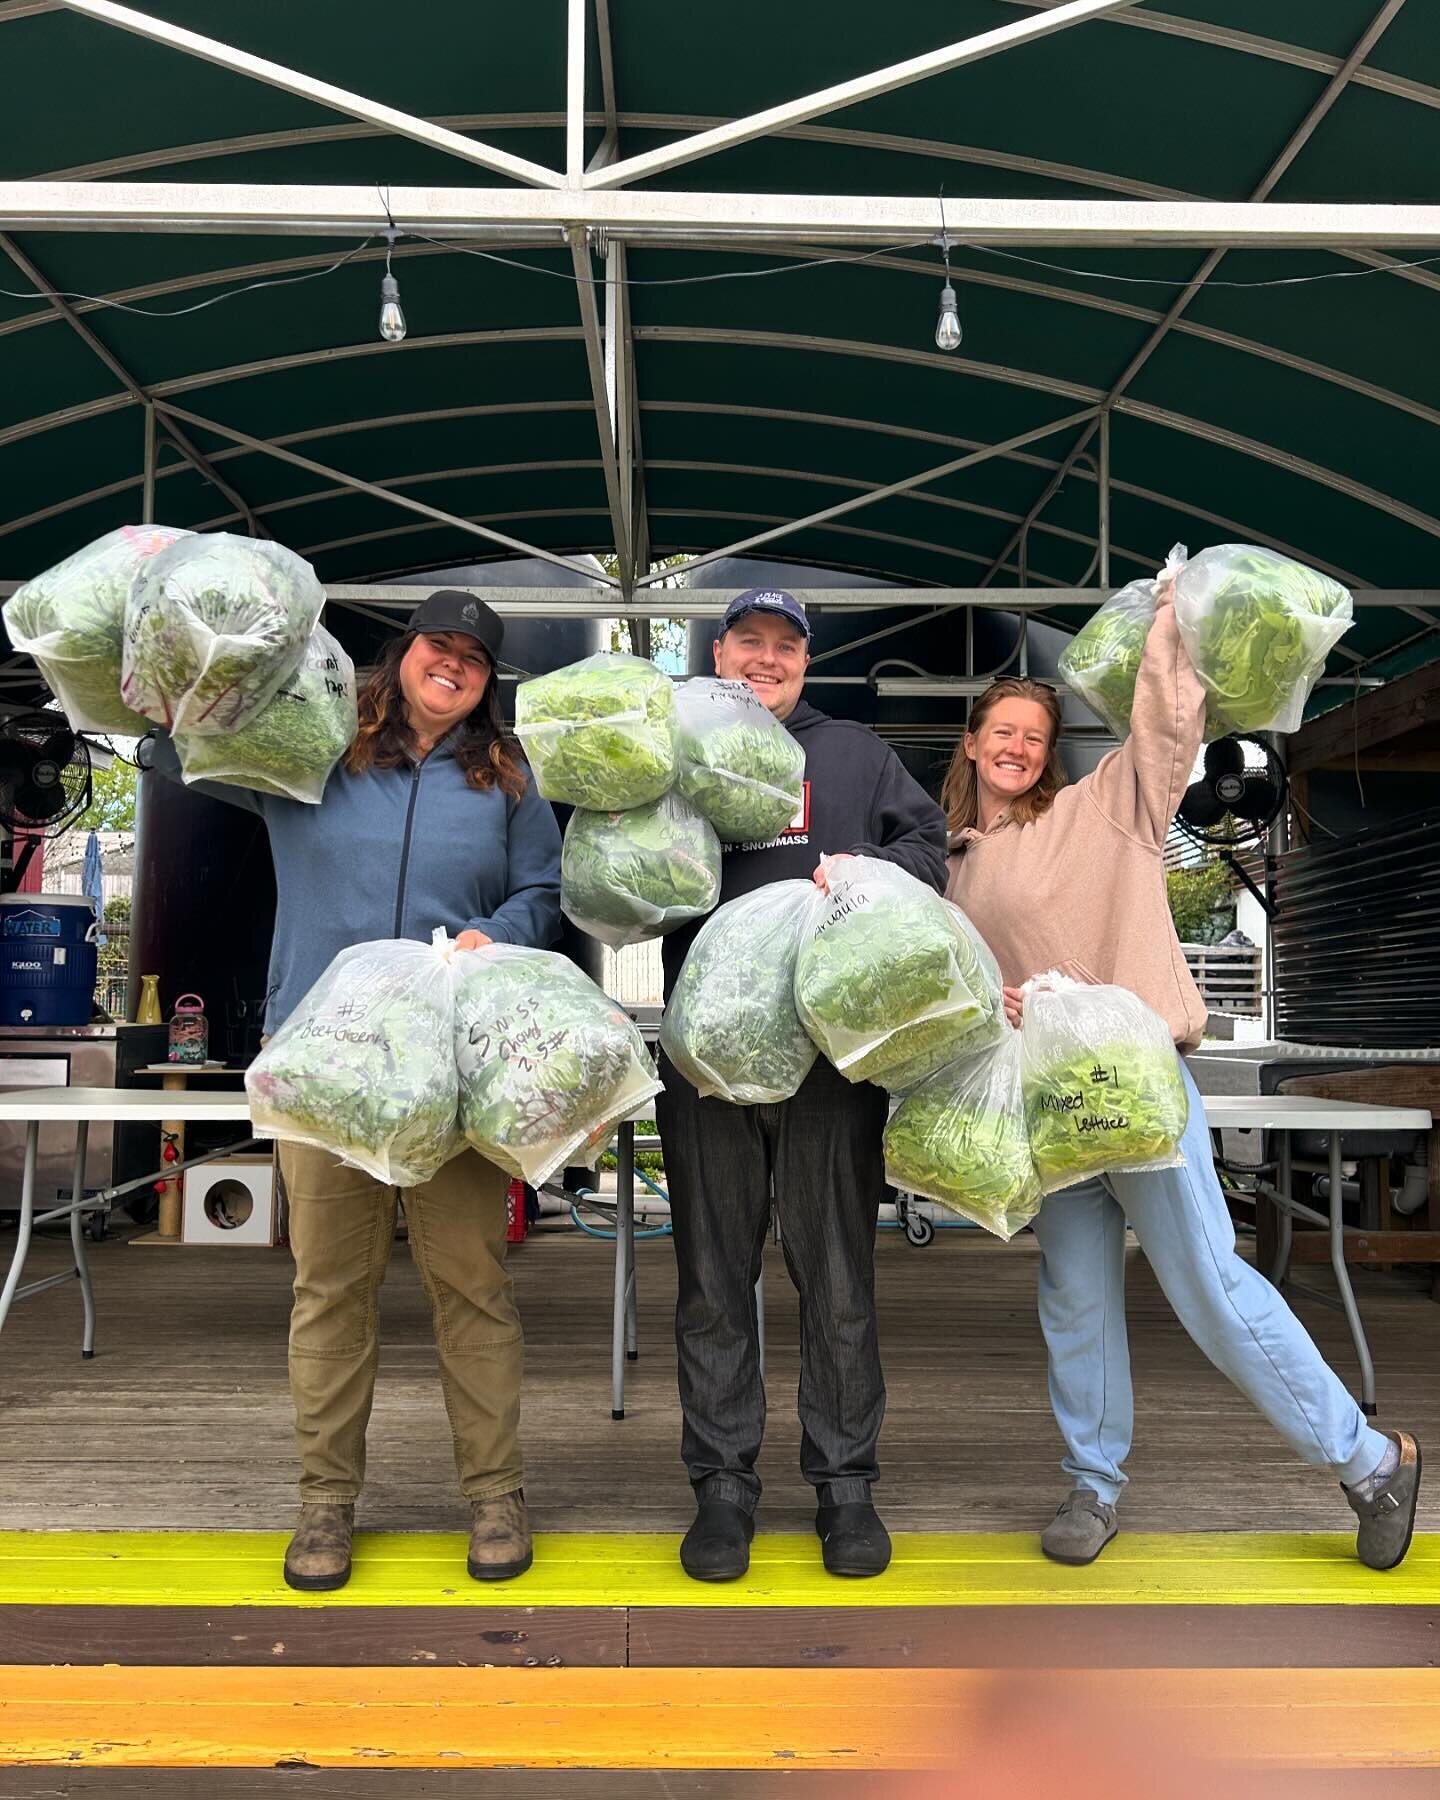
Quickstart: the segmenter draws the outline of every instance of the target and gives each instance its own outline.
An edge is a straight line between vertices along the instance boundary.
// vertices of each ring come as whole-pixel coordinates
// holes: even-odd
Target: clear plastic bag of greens
[[[1207,736],[1270,730],[1289,733],[1300,729],[1307,701],[1331,650],[1353,623],[1351,594],[1338,582],[1270,549],[1226,543],[1199,551],[1175,578],[1174,599],[1177,621],[1188,656],[1207,691]]]
[[[723,843],[765,843],[787,827],[803,803],[805,750],[744,681],[697,677],[678,685],[675,692],[679,732],[678,789],[709,821]]]
[[[808,1032],[833,1065],[852,1082],[872,1081],[894,1093],[905,1092],[953,1060],[998,1039],[1003,1022],[1001,982],[994,958],[962,911],[898,866],[877,858],[846,856],[824,859],[830,893],[816,891],[796,964],[795,1003]]]
[[[658,936],[711,911],[719,899],[722,850],[713,828],[675,791],[644,806],[607,814],[580,810],[573,812],[564,835],[561,863],[561,903],[563,912],[580,930],[615,948]]]
[[[1170,1030],[1157,1014],[1129,990],[1110,984],[1086,984],[1050,971],[1035,977],[1023,987],[1022,1078],[1031,1146],[1043,1190],[1049,1193],[1108,1172],[1139,1172],[1182,1165],[1180,1145],[1189,1117],[1188,1097]]]
[[[125,611],[133,584],[148,561],[191,533],[174,528],[152,525],[120,528],[102,536],[22,585],[4,606],[4,619],[13,648],[31,655],[74,728],[139,736],[149,729],[149,720],[126,704],[121,694]]]
[[[358,725],[354,663],[340,644],[323,626],[316,626],[299,669],[255,715],[233,732],[224,735],[177,733],[174,740],[185,782],[214,781],[312,804],[320,803],[330,772],[352,743]]]
[[[586,1161],[619,1121],[646,1104],[662,1089],[653,1064],[632,1020],[570,961],[552,952],[499,944],[454,954],[452,966],[455,1000],[454,1056],[459,1071],[459,1125],[471,1147],[506,1171],[537,1187],[566,1164]]]
[[[796,1010],[793,990],[796,957],[811,916],[813,882],[791,880],[769,884],[723,905],[702,926],[688,952],[664,1014],[659,1042],[675,1069],[702,1094],[740,1105],[776,1104],[794,1096],[819,1055]]]
[[[1136,680],[1145,644],[1156,610],[1156,580],[1146,577],[1127,584],[1104,603],[1062,651],[1057,664],[1059,674],[1116,737],[1122,740],[1129,735]]]
[[[405,940],[373,940],[340,952],[245,1073],[252,1120],[258,1135],[323,1149],[383,1182],[410,1187],[424,1182],[465,1145],[457,1128],[458,1092],[454,1043],[455,1013],[448,938],[438,930],[431,944]]]
[[[195,735],[232,732],[249,721],[295,673],[319,619],[325,592],[309,563],[274,541],[212,534],[183,538],[145,563],[126,605],[122,695],[127,705],[174,732]]]
[[[547,799],[601,812],[622,810],[655,801],[673,785],[676,771],[676,726],[673,683],[650,661],[621,653],[600,653],[520,684],[516,693],[516,732],[525,749],[541,794]]]
[[[1022,1088],[1020,1034],[1006,1026],[1001,1040],[990,1049],[941,1069],[906,1096],[891,1114],[884,1137],[887,1180],[900,1189],[932,1199],[1003,1239],[1010,1239],[1039,1212],[1042,1193],[1029,1142]]]

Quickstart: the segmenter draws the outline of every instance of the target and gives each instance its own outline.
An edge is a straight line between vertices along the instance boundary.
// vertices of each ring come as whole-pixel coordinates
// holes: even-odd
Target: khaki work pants
[[[282,1143],[278,1150],[288,1197],[290,1239],[296,1267],[289,1339],[289,1379],[295,1411],[302,1502],[353,1503],[364,1481],[365,1445],[379,1355],[378,1302],[396,1225],[398,1191],[312,1147]],[[524,1482],[518,1435],[523,1339],[510,1279],[505,1269],[507,1176],[468,1148],[425,1184],[403,1190],[412,1253],[430,1300],[443,1389],[462,1492],[472,1501],[518,1490]]]

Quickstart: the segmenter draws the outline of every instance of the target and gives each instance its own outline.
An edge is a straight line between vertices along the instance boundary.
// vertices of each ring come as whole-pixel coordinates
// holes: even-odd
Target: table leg
[[[156,1237],[161,1240],[180,1241],[182,1236],[182,1216],[183,1202],[181,1178],[175,1177],[165,1180],[160,1193]],[[161,1126],[162,1140],[162,1162],[164,1145],[173,1142],[176,1152],[175,1162],[183,1162],[185,1154],[185,1127],[183,1121],[164,1121]],[[162,1090],[169,1092],[186,1090],[186,1075],[181,1074],[162,1076]]]
[[[85,1173],[89,1123],[82,1119],[77,1122],[70,1219],[70,1230],[76,1275],[80,1283],[84,1310],[84,1325],[82,1341],[82,1358],[91,1359],[94,1355],[96,1314],[83,1231],[83,1203],[85,1196]]]
[[[23,1170],[20,1215],[18,1220],[16,1245],[9,1271],[0,1295],[0,1330],[4,1325],[23,1272],[31,1237],[34,1209],[34,1191],[37,1165],[39,1125],[37,1120],[28,1123]]]
[[[1293,1234],[1293,1216],[1286,1208],[1274,1208],[1277,1215],[1274,1258],[1270,1272],[1271,1283],[1282,1290],[1287,1277]],[[1287,1131],[1279,1131],[1277,1157],[1277,1187],[1287,1201],[1293,1198],[1293,1182],[1291,1134]],[[1262,1203],[1257,1197],[1257,1208]]]
[[[1331,1260],[1344,1310],[1354,1343],[1361,1373],[1361,1410],[1368,1418],[1377,1412],[1373,1363],[1344,1256],[1341,1135],[1338,1131],[1329,1134],[1329,1172],[1330,1178],[1329,1213]]]
[[[616,1146],[617,1188],[614,1295],[612,1321],[612,1420],[624,1419],[625,1367],[630,1299],[634,1260],[634,1124],[626,1119],[619,1127]]]

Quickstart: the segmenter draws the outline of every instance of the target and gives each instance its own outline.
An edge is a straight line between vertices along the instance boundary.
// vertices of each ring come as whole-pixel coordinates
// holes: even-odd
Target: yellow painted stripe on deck
[[[730,1584],[695,1583],[681,1573],[673,1535],[579,1534],[538,1536],[533,1569],[515,1582],[476,1583],[465,1572],[465,1539],[461,1534],[358,1533],[352,1581],[337,1593],[305,1596],[286,1588],[281,1577],[285,1533],[130,1533],[0,1532],[0,1603],[189,1606],[740,1606],[903,1606],[1145,1604],[1440,1605],[1440,1534],[1417,1538],[1401,1569],[1378,1575],[1355,1560],[1353,1538],[1339,1534],[1122,1534],[1090,1568],[1068,1569],[1045,1560],[1033,1534],[901,1534],[890,1570],[877,1580],[847,1581],[826,1575],[812,1534],[762,1534],[754,1540],[749,1578]]]
[[[353,1768],[930,1769],[966,1763],[996,1741],[1027,1762],[1045,1753],[1048,1714],[1042,1704],[1018,1741],[1013,1685],[984,1672],[932,1670],[601,1670],[40,1668],[0,1666],[0,1762],[73,1767],[268,1767],[287,1762]],[[1065,1673],[1059,1691],[1088,1729],[1113,1732],[1116,1743],[1145,1739],[1233,1764],[1386,1769],[1440,1767],[1440,1670],[1306,1670],[1301,1677],[1267,1670],[1137,1670]],[[1026,1675],[1028,1692],[1044,1697],[1044,1671]],[[997,1721],[991,1708],[1003,1697],[1010,1709]]]

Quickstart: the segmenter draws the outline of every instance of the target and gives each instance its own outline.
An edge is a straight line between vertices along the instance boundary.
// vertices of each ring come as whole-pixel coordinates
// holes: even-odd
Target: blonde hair
[[[1005,677],[995,681],[972,705],[966,736],[980,732],[993,708],[1002,700],[1014,698],[1033,702],[1045,709],[1052,732],[1046,762],[1037,783],[1009,804],[1009,816],[1018,824],[1032,823],[1047,811],[1067,779],[1058,751],[1062,707],[1055,691],[1049,686],[1020,677]],[[979,795],[975,761],[967,754],[964,739],[957,745],[940,794],[949,832],[953,835],[979,824]]]

